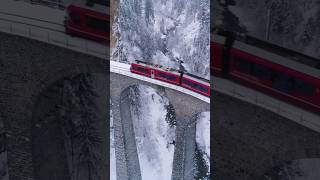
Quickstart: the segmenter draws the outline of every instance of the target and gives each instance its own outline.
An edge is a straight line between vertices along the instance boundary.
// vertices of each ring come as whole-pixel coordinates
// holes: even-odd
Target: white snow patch
[[[160,51],[157,51],[155,55],[151,58],[154,60],[154,64],[158,64],[162,65],[165,64],[166,66],[173,67],[175,66],[175,63],[171,61],[169,57],[168,57]]]
[[[201,113],[196,125],[196,139],[197,147],[199,148],[203,155],[203,157],[205,160],[210,174],[210,112],[204,112],[202,113]]]
[[[134,129],[141,172],[142,178],[144,180],[170,180],[171,178],[174,150],[174,146],[170,144],[175,138],[175,127],[170,127],[166,120],[167,109],[164,107],[170,103],[167,98],[162,97],[152,88],[147,86],[139,85],[140,102],[139,100],[140,107],[137,114],[134,113],[133,119]]]
[[[209,76],[209,68],[205,65],[209,64],[209,28],[207,33],[208,41],[204,40],[202,42],[208,44],[207,48],[203,48],[204,45],[194,40],[204,39],[204,30],[201,30],[203,23],[197,16],[203,10],[198,7],[195,7],[191,1],[184,2],[184,7],[181,7],[177,1],[166,0],[162,1],[152,1],[153,9],[149,11],[155,14],[152,21],[146,21],[145,16],[139,16],[135,13],[133,5],[124,1],[120,1],[120,6],[127,15],[122,17],[120,14],[118,21],[114,23],[118,23],[119,29],[122,39],[117,45],[118,49],[122,51],[122,55],[121,61],[127,61],[130,63],[137,59],[155,64],[159,64],[172,67],[177,69],[179,66],[173,56],[173,51],[179,54],[180,59],[184,61],[184,65],[189,72],[197,75],[203,77]],[[127,17],[133,18],[126,22]],[[140,48],[140,51],[135,50],[132,48]],[[159,53],[168,50],[165,54]],[[142,8],[143,13],[147,11]],[[130,30],[127,29],[131,26]],[[113,60],[117,60],[115,57]]]
[[[117,179],[116,174],[116,162],[115,149],[114,134],[113,117],[112,111],[110,108],[110,180],[115,180]]]

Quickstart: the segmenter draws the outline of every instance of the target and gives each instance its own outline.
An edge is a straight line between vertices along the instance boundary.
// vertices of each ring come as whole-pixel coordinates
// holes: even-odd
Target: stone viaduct
[[[35,179],[34,173],[31,131],[35,108],[44,91],[53,84],[65,77],[72,76],[82,73],[92,73],[106,75],[104,80],[100,80],[107,85],[108,81],[107,70],[109,66],[105,60],[72,51],[21,37],[0,33],[0,76],[1,80],[0,89],[0,104],[1,112],[0,117],[4,124],[6,135],[6,147],[8,155],[8,167],[10,180]],[[232,180],[262,179],[264,174],[271,169],[287,161],[305,158],[320,158],[320,134],[269,111],[215,91],[211,103],[212,134],[211,134],[215,175],[217,179]],[[174,106],[179,119],[190,116],[197,111],[209,110],[206,104],[192,97],[177,93],[172,89],[164,90]],[[116,74],[111,74],[111,89],[110,94],[111,98],[120,96],[121,91],[130,85],[139,83],[146,84],[155,88],[160,88],[155,85],[150,84]],[[106,93],[105,99],[109,98]]]
[[[108,73],[109,65],[105,59],[98,58],[77,52],[22,37],[4,33],[0,33],[0,37],[1,41],[0,45],[1,81],[1,88],[0,92],[1,96],[0,106],[1,110],[1,120],[3,121],[6,134],[6,147],[8,155],[8,170],[10,179],[18,180],[23,179],[36,179],[35,174],[34,160],[36,153],[32,147],[34,139],[32,130],[37,122],[34,120],[41,118],[39,114],[43,114],[43,111],[50,106],[46,93],[55,84],[64,78],[75,76],[81,73],[87,73],[100,74],[104,76],[98,83],[105,84],[104,88],[107,92],[109,79]],[[194,113],[204,111],[209,111],[210,107],[205,103],[193,97],[179,93],[170,89],[166,89],[165,92],[175,109],[176,114],[179,119],[187,121]],[[120,97],[121,92],[128,86],[136,84],[144,84],[156,88],[162,88],[158,86],[120,75],[114,74],[110,74],[111,84],[110,98]],[[103,98],[108,99],[108,92]],[[43,143],[47,140],[42,139]],[[107,110],[104,114],[108,114]],[[192,107],[189,102],[192,102]],[[47,146],[50,143],[46,142]]]
[[[0,116],[1,121],[3,121],[6,134],[6,144],[9,176],[10,180],[30,180],[35,179],[34,173],[32,145],[33,141],[32,136],[33,118],[35,118],[34,112],[39,110],[34,109],[41,98],[41,93],[47,90],[53,84],[66,77],[71,77],[83,73],[101,74],[103,78],[100,83],[105,84],[104,89],[106,93],[108,80],[107,75],[108,64],[106,60],[97,58],[33,40],[28,39],[3,33],[0,33],[0,76],[1,80],[0,91],[0,107],[1,111]],[[108,98],[105,92],[104,100]],[[105,114],[108,112],[105,108]],[[49,173],[46,179],[49,179]]]

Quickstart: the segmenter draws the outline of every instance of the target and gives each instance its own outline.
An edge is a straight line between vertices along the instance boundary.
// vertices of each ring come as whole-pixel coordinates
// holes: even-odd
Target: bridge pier
[[[105,60],[94,57],[37,41],[4,33],[0,33],[0,100],[1,98],[0,106],[1,112],[0,116],[3,122],[6,133],[6,148],[8,156],[8,168],[10,180],[34,180],[34,166],[32,158],[33,156],[32,144],[33,140],[31,135],[33,114],[32,113],[41,93],[54,83],[63,78],[73,76],[82,73],[100,73],[106,75],[106,71],[109,67]]]

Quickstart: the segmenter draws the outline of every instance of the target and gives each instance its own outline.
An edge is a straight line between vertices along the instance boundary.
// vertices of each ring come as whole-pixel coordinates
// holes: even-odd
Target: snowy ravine
[[[203,112],[199,114],[196,125],[196,142],[197,148],[200,152],[202,156],[202,157],[205,161],[207,172],[207,174],[205,175],[209,176],[210,174],[210,112]]]
[[[170,180],[172,172],[174,149],[173,140],[175,140],[175,125],[170,125],[169,121],[172,120],[168,110],[169,100],[165,97],[156,92],[156,90],[150,87],[142,85],[138,85],[136,89],[134,103],[132,110],[132,118],[136,142],[139,161],[141,172],[142,180]]]
[[[118,12],[119,16],[115,18],[115,22],[112,28],[112,35],[117,37],[118,41],[112,51],[112,60],[128,63],[132,63],[136,60],[141,60],[147,62],[169,66],[178,69],[181,61],[184,68],[190,73],[209,79],[210,75],[209,49],[210,33],[210,17],[209,0],[120,0]]]
[[[228,4],[229,11],[225,14],[225,21],[229,21],[229,27],[224,27],[230,30],[239,31],[239,26],[243,27],[248,34],[263,40],[266,40],[268,17],[270,20],[269,37],[269,41],[275,44],[298,51],[311,56],[319,58],[320,56],[320,28],[319,24],[320,20],[320,0],[263,0],[259,1],[249,0],[238,0],[233,4]],[[214,24],[220,23],[222,18],[221,13],[222,7],[216,2],[213,10],[216,13],[221,10],[220,15],[215,13],[215,16],[220,16],[220,20],[216,18]]]
[[[112,109],[110,107],[110,180],[114,180],[118,179],[116,177],[116,164],[115,147],[114,134],[113,117]]]

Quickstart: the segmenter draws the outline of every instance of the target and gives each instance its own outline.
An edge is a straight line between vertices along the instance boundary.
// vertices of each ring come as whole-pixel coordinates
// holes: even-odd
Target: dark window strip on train
[[[87,26],[95,29],[98,29],[104,32],[108,32],[109,22],[105,20],[101,20],[90,16],[86,16],[86,22]]]
[[[80,16],[76,14],[72,13],[71,12],[70,17],[72,22],[76,24],[79,24],[80,22]]]
[[[288,58],[292,60],[315,68],[320,69],[320,59],[315,57],[304,54],[291,49],[280,46],[255,37],[250,36],[236,33],[223,30],[224,29],[216,29],[216,33],[223,36],[228,36],[234,38],[236,40],[244,43],[276,54],[280,56]]]
[[[192,82],[188,80],[184,79],[181,81],[185,84],[186,84],[191,87],[202,92],[206,93],[210,90],[208,88]]]
[[[92,5],[97,4],[110,7],[110,0],[87,0],[87,3],[85,3],[89,6],[94,6]]]
[[[167,74],[159,72],[158,71],[158,76],[159,76],[166,79],[173,80],[171,81],[177,80],[177,77],[176,77],[172,75]]]
[[[262,65],[251,62],[250,61],[243,58],[237,57],[235,59],[235,68],[239,71],[256,77],[262,80],[265,80],[272,81],[272,88],[273,88],[286,93],[290,93],[295,90],[299,92],[304,95],[311,96],[315,95],[316,89],[314,86],[300,79],[298,79],[280,72],[275,71]]]
[[[148,73],[148,69],[142,68],[143,67],[132,66],[133,68],[134,69],[141,72],[146,73]]]

